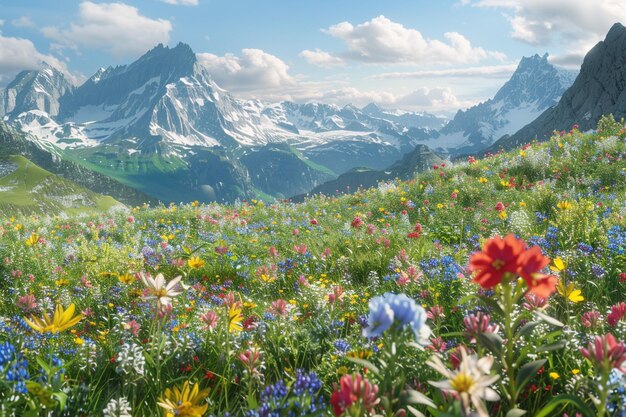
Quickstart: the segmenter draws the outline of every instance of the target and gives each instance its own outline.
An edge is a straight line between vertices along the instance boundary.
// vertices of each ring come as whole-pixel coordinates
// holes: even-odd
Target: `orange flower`
[[[499,237],[495,237],[487,241],[484,246],[483,251],[473,254],[470,259],[469,266],[469,271],[478,271],[473,280],[484,288],[489,289],[494,287],[501,282],[506,273],[516,274],[519,266],[518,259],[526,248],[524,242],[515,238],[514,234],[510,234],[504,238]]]
[[[543,269],[550,263],[550,259],[542,254],[539,247],[535,246],[523,252],[519,258],[519,268],[517,272],[526,282],[530,292],[540,297],[547,298],[556,290],[556,285],[558,281],[557,277],[553,275],[549,275],[539,272]]]

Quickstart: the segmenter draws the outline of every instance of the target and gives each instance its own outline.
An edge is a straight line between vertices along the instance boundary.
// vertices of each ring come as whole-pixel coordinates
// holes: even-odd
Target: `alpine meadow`
[[[0,416],[49,417],[383,417],[626,417],[626,26],[626,6],[615,0],[578,0],[320,1],[214,0],[73,0],[56,4],[30,0],[3,5],[0,23],[0,297]]]

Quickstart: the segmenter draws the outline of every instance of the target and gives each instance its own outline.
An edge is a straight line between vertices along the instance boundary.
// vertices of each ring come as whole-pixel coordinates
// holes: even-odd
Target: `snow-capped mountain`
[[[226,148],[263,146],[272,143],[285,143],[293,146],[314,161],[326,161],[337,174],[360,165],[382,168],[411,150],[418,141],[430,137],[431,118],[425,116],[421,127],[416,114],[401,115],[381,112],[373,116],[353,106],[340,107],[316,103],[302,104],[284,102],[267,104],[257,100],[239,100],[217,85],[206,70],[198,62],[190,47],[182,43],[171,49],[160,44],[130,65],[99,70],[79,88],[65,90],[51,112],[40,106],[23,106],[18,114],[11,112],[10,119],[21,129],[65,148],[95,147],[101,144],[129,140],[138,146],[129,147],[129,152],[141,151],[141,143],[152,143],[157,138],[167,144],[188,147],[222,147]],[[409,122],[405,124],[399,122],[403,117]]]
[[[440,136],[425,143],[434,148],[453,154],[476,152],[488,147],[503,136],[512,134],[557,103],[564,92],[574,81],[576,72],[557,68],[548,62],[548,54],[541,56],[523,57],[513,75],[499,90],[493,98],[470,108],[464,111],[460,110],[446,126],[439,131]]]
[[[17,128],[35,138],[44,147],[58,149],[58,154],[86,164],[127,184],[139,184],[140,189],[165,200],[209,197],[218,199],[252,195],[256,190],[270,195],[285,195],[306,192],[314,186],[356,166],[367,166],[377,170],[386,167],[414,148],[418,141],[428,139],[434,132],[415,123],[408,127],[380,115],[372,116],[353,106],[340,107],[315,103],[301,104],[289,102],[265,103],[258,100],[239,100],[215,83],[189,46],[181,43],[172,48],[159,45],[128,65],[100,69],[80,87],[72,88],[59,73],[49,68],[23,73],[2,94],[3,100],[0,116]],[[198,194],[183,194],[179,188],[169,196],[167,188],[182,186],[197,188]],[[181,176],[169,186],[172,170]],[[210,171],[201,167],[208,163],[214,164]],[[269,174],[272,170],[281,174],[272,178]],[[283,178],[291,178],[292,184],[284,184]],[[261,161],[260,154],[270,159]]]
[[[619,23],[615,23],[607,34],[605,39],[594,46],[585,56],[580,72],[571,86],[563,94],[557,105],[547,110],[536,119],[517,131],[509,137],[502,138],[493,145],[490,151],[496,151],[501,148],[509,149],[531,141],[535,139],[542,141],[550,138],[554,130],[569,130],[576,123],[582,131],[595,129],[598,121],[604,115],[613,114],[616,120],[626,117],[626,27]]]
[[[411,128],[417,128],[437,130],[443,128],[448,121],[448,119],[442,116],[436,115],[426,112],[413,112],[396,109],[387,109],[381,108],[377,103],[371,103],[362,108],[362,112],[370,116],[395,122],[403,126]]]
[[[66,79],[63,74],[51,66],[44,64],[42,70],[28,70],[20,72],[16,77],[4,90],[0,90],[0,116],[5,116],[14,118],[25,112],[32,110],[37,110],[46,113],[51,116],[57,116],[60,109],[59,99],[66,94],[73,90],[73,86]]]

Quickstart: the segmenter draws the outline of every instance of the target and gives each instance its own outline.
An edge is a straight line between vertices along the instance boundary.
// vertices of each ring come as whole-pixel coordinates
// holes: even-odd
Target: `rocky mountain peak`
[[[0,115],[14,117],[22,113],[34,110],[39,110],[47,113],[52,116],[56,116],[59,112],[60,107],[59,102],[60,97],[73,90],[73,86],[65,77],[61,72],[49,64],[42,62],[40,69],[34,70],[26,70],[19,73],[16,77],[4,90],[0,91]]]
[[[609,31],[605,39],[594,46],[585,56],[580,72],[572,85],[564,94],[556,106],[543,113],[540,117],[528,124],[511,136],[495,143],[493,149],[503,147],[507,149],[530,141],[534,139],[544,140],[550,137],[554,130],[569,130],[574,124],[578,124],[581,130],[594,129],[601,116],[611,113],[618,119],[626,116],[626,27],[619,23],[615,23]]]

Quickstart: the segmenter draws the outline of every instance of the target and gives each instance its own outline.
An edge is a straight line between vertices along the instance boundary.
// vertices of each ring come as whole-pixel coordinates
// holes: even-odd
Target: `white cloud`
[[[295,85],[296,81],[289,73],[289,66],[277,57],[258,49],[242,49],[240,57],[230,53],[223,56],[206,53],[197,54],[198,60],[209,72],[218,84],[228,90],[244,92],[274,89]]]
[[[419,88],[407,94],[396,94],[385,91],[364,91],[353,87],[331,88],[323,88],[323,86],[312,86],[310,88],[292,92],[288,97],[282,98],[303,102],[311,101],[328,103],[342,106],[350,104],[361,107],[373,102],[385,107],[401,108],[407,110],[442,112],[456,111],[460,108],[466,108],[476,103],[472,101],[460,101],[448,87]]]
[[[378,74],[372,77],[374,79],[409,79],[454,77],[495,78],[504,78],[508,79],[513,73],[517,67],[516,63],[509,65],[485,66],[453,69],[429,70],[406,72],[394,72]]]
[[[478,61],[489,58],[504,60],[506,56],[501,52],[488,51],[480,47],[473,47],[469,40],[459,33],[455,32],[448,32],[444,34],[445,41],[424,38],[418,30],[408,28],[381,15],[368,21],[355,26],[348,22],[341,22],[322,31],[343,41],[349,49],[343,54],[346,58],[369,63],[389,64],[393,63],[434,65],[439,64],[464,64]]]
[[[25,28],[31,28],[35,27],[35,23],[27,16],[22,16],[18,18],[11,21],[11,24],[16,27]]]
[[[304,50],[300,52],[299,56],[303,57],[308,63],[320,67],[325,68],[329,68],[345,66],[346,62],[342,59],[327,52],[317,49],[314,51],[308,50]]]
[[[79,79],[69,72],[65,63],[53,56],[40,53],[32,42],[27,39],[11,37],[5,37],[0,34],[0,83],[4,84],[12,80],[19,71],[35,69],[41,68],[42,61],[54,67],[66,75],[71,82],[76,83]]]
[[[140,14],[137,8],[121,3],[96,3],[85,1],[79,5],[79,21],[71,23],[69,28],[47,27],[42,29],[43,34],[63,47],[76,48],[80,47],[99,48],[107,51],[116,57],[133,56],[144,52],[159,43],[167,44],[172,26],[168,20],[160,19],[151,19]]]
[[[626,21],[626,8],[622,0],[480,0],[472,3],[474,7],[502,8],[513,15],[508,16],[511,25],[513,37],[527,43],[534,45],[546,45],[557,40],[567,45],[578,42],[595,43],[603,38],[614,23]]]
[[[199,4],[199,0],[160,0],[163,2],[168,4],[177,5],[192,6],[196,6]]]

